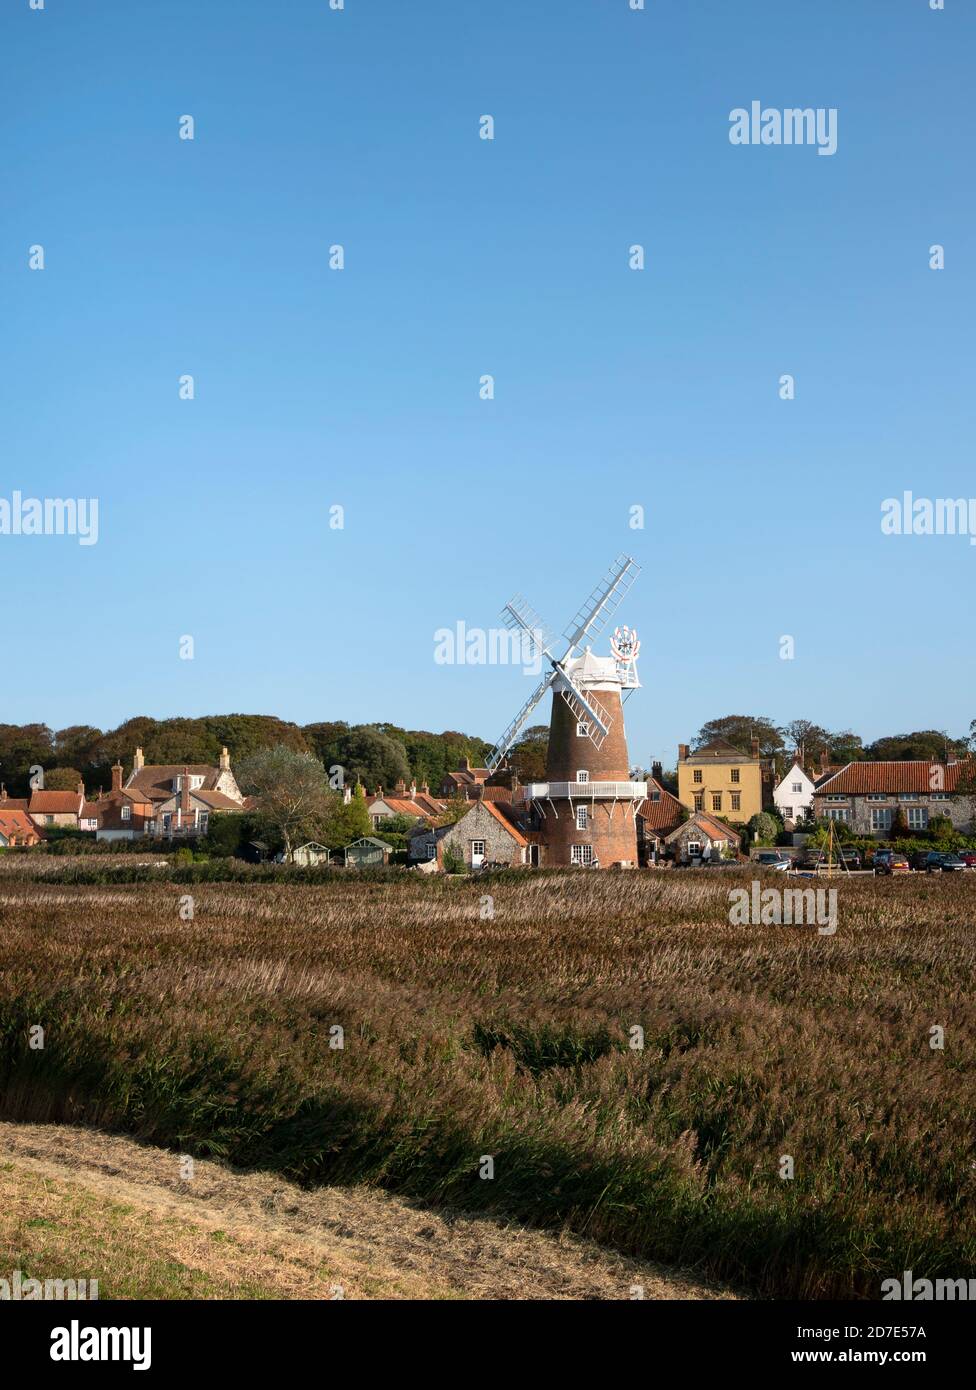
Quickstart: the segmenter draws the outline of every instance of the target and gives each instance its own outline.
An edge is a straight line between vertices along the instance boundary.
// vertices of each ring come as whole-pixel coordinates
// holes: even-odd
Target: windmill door
[[[481,867],[485,860],[485,840],[471,840],[471,864],[472,868],[476,869]]]

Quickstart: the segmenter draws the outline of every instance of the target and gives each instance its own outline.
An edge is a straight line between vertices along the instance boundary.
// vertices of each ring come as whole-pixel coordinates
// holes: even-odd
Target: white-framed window
[[[887,794],[881,793],[877,793],[873,794],[868,794],[866,798],[868,802],[886,802],[888,799]]]
[[[782,814],[785,819],[793,819],[793,812],[791,807],[782,807]]]
[[[946,802],[951,800],[951,794],[944,792],[931,793],[930,798],[933,801]]]
[[[845,795],[841,794],[828,794],[825,799],[830,802],[841,802],[847,799]]]
[[[697,840],[690,840],[687,845],[687,851],[690,856],[700,856],[702,851],[702,843]]]
[[[576,775],[576,782],[579,784],[584,784],[589,782],[589,774],[588,770],[577,770]]]
[[[838,821],[849,822],[851,817],[851,812],[849,808],[830,807],[825,810],[826,818]]]
[[[921,807],[913,807],[908,809],[907,814],[907,824],[910,829],[923,829],[927,828],[928,822],[928,812],[927,808]]]
[[[576,728],[577,737],[589,737],[590,727],[588,722],[584,721],[578,721]]]
[[[121,818],[123,821],[127,821],[131,820],[131,806],[126,804],[121,807]]]
[[[433,860],[436,856],[436,842],[432,841],[425,845],[425,856],[427,860]]]
[[[486,845],[484,840],[471,840],[471,849],[472,857],[484,857]]]
[[[584,830],[588,829],[588,809],[584,806],[580,806],[576,808],[576,828],[580,830]]]
[[[915,793],[900,793],[898,799],[902,802],[912,802],[918,800],[918,795]]]
[[[575,865],[591,865],[593,858],[593,847],[589,845],[575,844],[571,846],[571,863]]]
[[[891,828],[892,816],[892,812],[890,808],[887,809],[871,809],[871,827],[872,831],[885,831]]]
[[[794,782],[792,785],[792,794],[797,795],[802,794],[802,783]]]

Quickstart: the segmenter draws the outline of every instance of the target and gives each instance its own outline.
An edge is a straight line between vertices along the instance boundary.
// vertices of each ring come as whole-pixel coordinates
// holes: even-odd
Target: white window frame
[[[131,821],[131,806],[125,803],[121,808],[121,819],[124,821]]]
[[[907,814],[907,820],[908,828],[914,830],[922,830],[927,829],[929,817],[928,809],[923,806],[913,806],[908,809]]]
[[[696,840],[689,840],[687,843],[687,852],[690,857],[700,857],[703,850],[703,842]]]
[[[590,780],[589,775],[589,771],[585,769],[578,769],[576,772],[576,784],[587,784]]]
[[[575,808],[576,822],[576,829],[585,831],[589,828],[588,813],[588,808],[585,806],[578,806]]]
[[[589,737],[590,729],[589,723],[585,721],[578,721],[576,729],[577,737]]]
[[[873,808],[870,813],[871,819],[871,827],[872,831],[885,831],[890,829],[892,821],[892,813],[890,808]]]
[[[436,856],[436,842],[432,841],[425,845],[425,856],[427,860],[433,860]]]
[[[587,866],[593,863],[593,846],[584,844],[573,844],[571,847],[571,864],[576,865]]]

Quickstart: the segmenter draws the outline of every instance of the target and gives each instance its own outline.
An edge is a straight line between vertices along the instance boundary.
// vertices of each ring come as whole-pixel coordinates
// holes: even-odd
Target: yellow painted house
[[[760,756],[758,740],[752,739],[752,754],[746,754],[723,739],[717,739],[691,752],[688,745],[680,744],[678,750],[678,800],[691,813],[698,811],[711,815],[719,815],[734,823],[747,823],[751,817],[764,809],[764,762]]]

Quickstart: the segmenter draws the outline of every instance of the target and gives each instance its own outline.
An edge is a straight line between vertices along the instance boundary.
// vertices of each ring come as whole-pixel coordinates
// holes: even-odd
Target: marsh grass
[[[974,1098],[976,878],[841,883],[838,934],[825,938],[809,927],[729,927],[727,894],[735,875],[701,872],[658,874],[525,874],[450,883],[405,877],[205,884],[196,889],[194,920],[180,920],[178,881],[98,886],[0,873],[0,1118],[97,1126],[247,1168],[271,1169],[302,1183],[375,1184],[414,1198],[579,1232],[627,1253],[683,1265],[775,1297],[878,1297],[881,1280],[908,1268],[925,1277],[969,1277],[976,1269]],[[29,1048],[29,1027],[45,1027],[44,1049]],[[945,1027],[945,1050],[929,1047],[932,1026]],[[494,895],[494,918],[480,919],[483,893]],[[479,1177],[482,1155],[494,1157],[494,1179]],[[782,1156],[794,1158],[794,1179],[779,1177]],[[335,1024],[344,1029],[344,1048],[330,1047]],[[632,1049],[633,1027],[643,1029],[644,1050]]]

